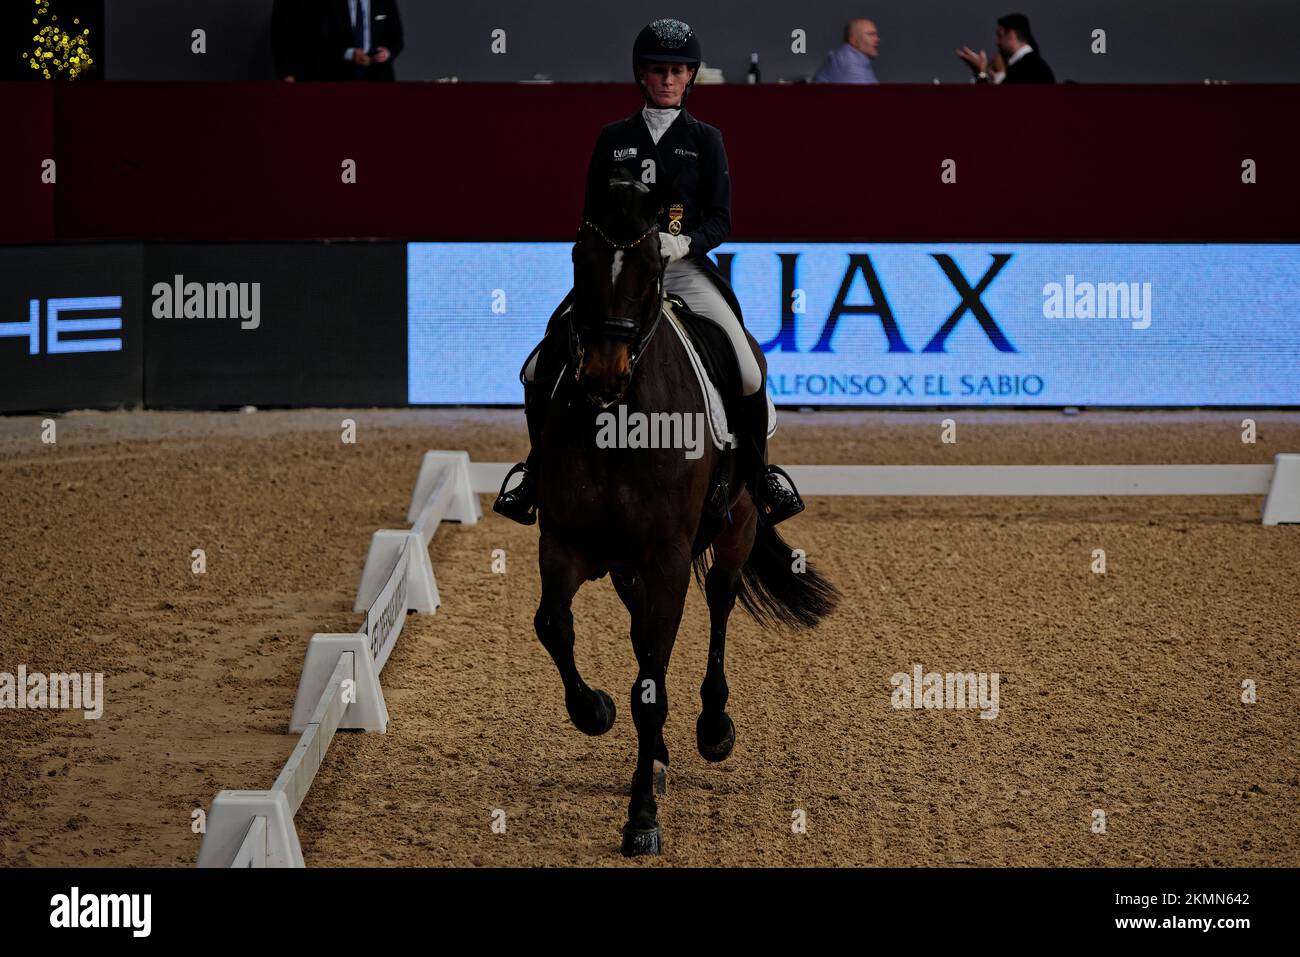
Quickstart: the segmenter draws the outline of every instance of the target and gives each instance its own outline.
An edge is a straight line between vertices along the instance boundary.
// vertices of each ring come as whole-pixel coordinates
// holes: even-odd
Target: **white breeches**
[[[744,395],[755,394],[762,386],[762,374],[743,326],[713,282],[705,268],[688,257],[668,264],[665,273],[665,290],[684,299],[691,311],[710,320],[725,332],[738,362]]]

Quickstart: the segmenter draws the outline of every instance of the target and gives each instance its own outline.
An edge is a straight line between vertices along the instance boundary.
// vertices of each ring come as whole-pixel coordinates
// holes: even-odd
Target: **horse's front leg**
[[[631,708],[638,735],[638,751],[630,798],[628,820],[623,832],[622,853],[627,856],[660,853],[662,842],[655,797],[656,760],[667,756],[660,749],[668,708],[666,672],[681,619],[690,576],[690,550],[688,543],[665,548],[646,562],[635,582],[617,589],[632,617],[632,642],[638,665],[638,674],[631,693]]]
[[[543,532],[540,539],[539,558],[542,586],[541,602],[534,618],[534,626],[539,639],[554,661],[564,684],[566,708],[575,727],[587,735],[602,735],[614,725],[616,710],[612,698],[604,691],[589,688],[581,678],[574,660],[574,634],[571,602],[581,584],[589,578],[593,566],[580,552]]]

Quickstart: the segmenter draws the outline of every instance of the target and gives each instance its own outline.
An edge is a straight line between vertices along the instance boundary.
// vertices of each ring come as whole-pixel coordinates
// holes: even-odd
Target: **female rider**
[[[646,26],[636,38],[633,51],[633,74],[646,102],[636,114],[602,128],[588,169],[584,219],[599,205],[609,180],[622,167],[646,183],[676,182],[660,215],[660,255],[668,260],[664,277],[664,292],[680,296],[694,312],[721,326],[736,356],[743,392],[742,419],[737,430],[743,460],[741,468],[753,493],[761,521],[771,526],[802,511],[805,505],[783,471],[766,465],[767,397],[756,344],[741,325],[739,305],[726,279],[706,253],[723,242],[730,229],[730,185],[727,159],[719,130],[692,117],[684,107],[700,63],[700,43],[689,26],[677,19],[659,19]],[[534,451],[508,474],[493,509],[523,525],[536,522],[537,446],[550,389],[533,387],[538,352],[534,351],[521,376]],[[508,491],[505,486],[520,472],[522,480]]]

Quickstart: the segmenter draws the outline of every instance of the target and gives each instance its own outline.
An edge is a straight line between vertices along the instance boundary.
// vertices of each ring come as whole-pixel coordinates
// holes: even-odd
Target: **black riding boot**
[[[537,451],[545,418],[546,400],[545,389],[529,383],[524,383],[525,409],[531,447],[525,462],[516,464],[508,471],[493,507],[494,511],[523,525],[531,525],[536,522],[537,498]],[[515,474],[523,476],[516,486],[507,491],[506,487]]]
[[[767,460],[767,431],[768,425],[766,388],[741,399],[742,422],[740,432],[743,471],[751,490],[760,521],[766,526],[773,526],[803,511],[805,505],[789,476],[777,466],[769,466]]]

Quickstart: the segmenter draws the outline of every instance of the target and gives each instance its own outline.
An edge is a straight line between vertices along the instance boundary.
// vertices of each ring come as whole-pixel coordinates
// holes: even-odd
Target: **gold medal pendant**
[[[684,214],[684,206],[680,203],[674,203],[669,208],[669,219],[668,230],[670,234],[675,235],[680,234],[682,227],[681,221]]]

